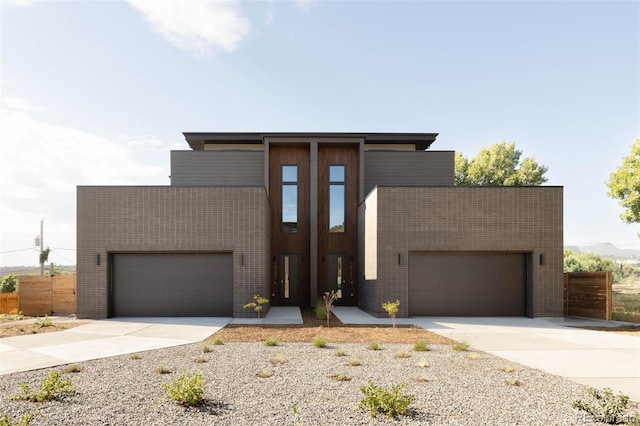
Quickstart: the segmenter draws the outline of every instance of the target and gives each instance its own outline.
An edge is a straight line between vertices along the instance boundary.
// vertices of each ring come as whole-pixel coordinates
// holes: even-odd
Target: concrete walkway
[[[0,375],[56,366],[71,363],[187,344],[202,341],[230,322],[231,318],[118,318],[95,321],[63,331],[12,337],[0,338]]]
[[[611,322],[554,318],[550,319],[513,317],[485,318],[423,317],[397,319],[398,324],[412,324],[457,341],[466,341],[474,348],[523,365],[566,377],[576,382],[601,389],[607,387],[625,393],[634,401],[640,401],[640,337],[608,332],[588,330],[570,327],[574,325],[588,326],[586,325],[602,326],[613,325]],[[342,322],[352,324],[391,324],[388,318],[376,318],[354,307],[336,307],[333,312]]]

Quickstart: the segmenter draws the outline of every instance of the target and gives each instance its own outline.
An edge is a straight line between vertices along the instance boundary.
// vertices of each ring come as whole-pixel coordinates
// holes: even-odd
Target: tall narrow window
[[[294,165],[282,165],[282,222],[281,226],[282,232],[289,233],[296,233],[298,230],[298,166]]]
[[[345,231],[345,165],[329,165],[329,231],[338,233]]]

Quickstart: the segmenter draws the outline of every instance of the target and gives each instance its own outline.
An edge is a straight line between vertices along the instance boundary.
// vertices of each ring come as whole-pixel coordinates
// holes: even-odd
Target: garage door
[[[409,313],[413,316],[526,316],[526,255],[521,253],[412,253],[410,257],[409,272]]]
[[[117,317],[184,316],[232,316],[232,255],[228,253],[164,253],[162,254],[114,254],[112,258],[113,262],[112,287],[112,314]]]

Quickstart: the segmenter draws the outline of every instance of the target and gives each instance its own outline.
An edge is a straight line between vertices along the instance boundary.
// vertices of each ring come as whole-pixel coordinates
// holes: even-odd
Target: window
[[[282,232],[289,233],[296,233],[298,229],[298,166],[294,165],[282,165],[282,221],[281,226]]]
[[[329,231],[333,233],[345,232],[345,165],[329,165]]]

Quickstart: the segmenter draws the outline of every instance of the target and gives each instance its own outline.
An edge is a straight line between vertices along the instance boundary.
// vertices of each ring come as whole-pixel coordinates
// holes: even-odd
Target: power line
[[[10,253],[15,252],[25,251],[29,250],[38,251],[34,248],[25,248],[27,249],[22,249],[12,250],[0,252],[0,254]]]

